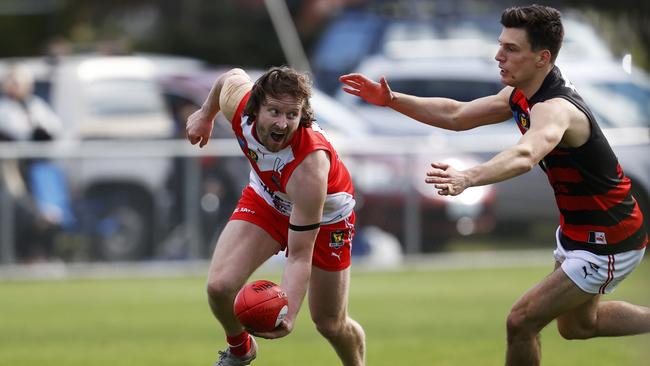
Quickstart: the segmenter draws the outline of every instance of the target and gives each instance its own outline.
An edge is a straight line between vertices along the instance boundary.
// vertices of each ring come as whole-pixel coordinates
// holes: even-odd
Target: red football
[[[263,332],[270,331],[277,327],[287,314],[288,308],[288,300],[286,295],[279,285],[267,280],[258,280],[245,285],[239,292],[236,297],[234,303],[234,312],[239,322],[247,328],[254,331]]]

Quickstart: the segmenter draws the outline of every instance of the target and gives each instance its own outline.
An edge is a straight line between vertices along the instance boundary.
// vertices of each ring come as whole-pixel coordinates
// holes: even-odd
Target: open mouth
[[[285,136],[285,133],[275,132],[271,132],[270,135],[271,139],[276,142],[282,142]]]

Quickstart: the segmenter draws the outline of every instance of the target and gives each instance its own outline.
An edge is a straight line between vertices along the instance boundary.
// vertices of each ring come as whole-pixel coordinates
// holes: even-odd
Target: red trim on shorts
[[[614,266],[615,262],[615,256],[613,255],[609,255],[608,258],[608,275],[607,279],[603,285],[599,288],[599,293],[601,294],[605,294],[605,290],[606,288],[611,282],[614,278],[614,274],[615,268]]]

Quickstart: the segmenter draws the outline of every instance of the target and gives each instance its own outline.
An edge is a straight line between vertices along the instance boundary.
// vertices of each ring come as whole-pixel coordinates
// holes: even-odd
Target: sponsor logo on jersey
[[[282,186],[281,187],[280,174],[277,172],[273,172],[271,175],[271,179],[272,181],[276,186],[278,190],[281,190]]]
[[[594,276],[593,273],[588,271],[588,269],[590,269],[596,272],[598,271],[600,267],[597,265],[591,262],[588,262],[589,266],[589,268],[586,266],[582,266],[582,267],[584,278],[585,279],[589,276]]]
[[[238,136],[237,137],[237,141],[240,147],[240,148],[245,149],[246,147],[246,143],[244,139],[242,137]]]
[[[255,214],[255,211],[249,208],[243,207],[237,207],[234,212],[237,213],[242,213]]]
[[[607,244],[606,236],[604,232],[600,232],[590,231],[589,234],[588,242],[590,243],[597,244]]]

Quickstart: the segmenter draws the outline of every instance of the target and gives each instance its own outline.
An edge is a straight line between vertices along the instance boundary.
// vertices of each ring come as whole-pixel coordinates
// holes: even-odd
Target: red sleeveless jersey
[[[558,68],[554,67],[544,80],[542,86],[529,100],[516,88],[510,96],[510,105],[516,122],[523,135],[530,127],[530,110],[535,103],[555,98],[562,98],[570,102],[586,115],[590,124],[590,135],[586,143],[576,148],[568,148],[556,147],[540,162],[553,188],[557,205],[560,212],[560,243],[568,250],[586,250],[602,256],[647,247],[648,239],[642,214],[636,201],[631,194],[631,181],[624,173],[617,159],[590,110],[572,85],[563,78]]]
[[[238,142],[243,152],[248,159],[251,166],[250,181],[249,185],[272,207],[288,217],[291,213],[292,203],[286,192],[286,185],[291,175],[298,165],[311,153],[317,150],[324,150],[330,157],[330,168],[328,176],[327,194],[323,212],[322,224],[328,224],[340,221],[350,216],[355,204],[353,187],[349,172],[340,159],[336,151],[329,141],[325,132],[315,122],[309,127],[298,127],[288,146],[277,152],[271,152],[256,139],[254,131],[256,122],[250,122],[248,116],[242,116],[242,112],[250,96],[250,92],[243,97],[238,106],[231,122]]]

